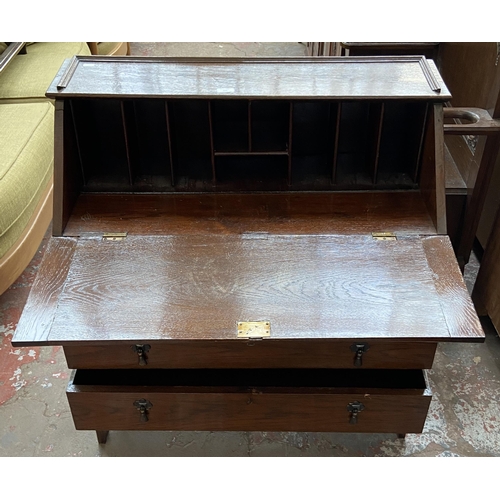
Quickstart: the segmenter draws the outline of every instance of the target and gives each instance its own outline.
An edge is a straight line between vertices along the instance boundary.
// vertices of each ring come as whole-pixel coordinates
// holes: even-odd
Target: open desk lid
[[[76,56],[64,63],[48,90],[46,95],[50,98],[84,97],[155,98],[291,99],[402,99],[434,101],[449,101],[451,96],[433,61],[421,56],[347,57],[309,58],[201,58]]]
[[[150,341],[243,340],[238,337],[240,322],[269,321],[270,335],[262,341],[322,339],[372,339],[406,341],[483,341],[484,334],[465,286],[448,239],[444,236],[404,236],[394,240],[378,240],[369,235],[352,236],[320,235],[271,235],[257,234],[235,235],[128,236],[124,239],[106,240],[97,235],[78,238],[52,238],[13,340],[13,345],[55,345]]]

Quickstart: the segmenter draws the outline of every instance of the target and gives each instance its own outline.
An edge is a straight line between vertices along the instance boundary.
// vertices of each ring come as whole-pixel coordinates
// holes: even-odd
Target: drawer
[[[99,346],[64,346],[68,368],[86,369],[115,368],[119,369],[148,368],[174,369],[181,368],[353,368],[422,369],[431,368],[438,343],[414,342],[388,342],[368,340],[353,341],[313,340],[275,341],[270,339],[258,340],[238,340],[228,341],[202,341],[136,344],[128,343]]]
[[[67,394],[76,428],[80,430],[161,430],[223,431],[290,431],[408,433],[418,433],[422,431],[431,398],[423,372],[419,370],[280,370],[196,370],[79,370],[74,373]]]

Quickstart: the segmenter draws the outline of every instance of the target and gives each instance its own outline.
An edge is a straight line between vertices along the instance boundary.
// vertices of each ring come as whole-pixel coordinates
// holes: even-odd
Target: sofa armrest
[[[0,56],[0,73],[5,69],[18,53],[19,53],[24,49],[26,42],[11,42]]]

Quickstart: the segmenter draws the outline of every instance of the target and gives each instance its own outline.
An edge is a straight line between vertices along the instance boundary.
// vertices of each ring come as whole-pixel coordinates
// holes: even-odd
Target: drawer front
[[[430,401],[430,396],[406,395],[315,394],[288,394],[250,393],[246,394],[224,393],[206,393],[136,392],[123,392],[117,388],[97,393],[67,393],[76,429],[83,430],[170,430],[213,431],[269,431],[415,433],[422,432]],[[347,405],[361,402],[365,407],[359,412],[356,423],[351,423],[353,416]],[[152,405],[147,411],[147,422],[133,403],[144,400]]]
[[[181,375],[161,373],[148,385],[144,385],[147,377],[137,377],[137,371],[98,371],[89,370],[87,378],[84,371],[79,371],[69,385],[67,394],[76,428],[80,430],[156,430],[229,431],[278,431],[408,433],[422,432],[431,398],[421,371],[411,370],[404,371],[382,370],[355,372],[348,370],[247,370],[234,371],[220,370],[214,377],[209,370],[185,370]],[[171,386],[160,385],[170,379]],[[129,385],[116,385],[121,380]],[[259,385],[252,386],[247,383],[254,381]],[[349,382],[353,382],[353,387],[346,387]],[[349,373],[360,374],[350,378]],[[278,387],[279,380],[286,381]],[[212,384],[202,386],[195,383]],[[266,381],[273,385],[264,386]]]
[[[355,341],[276,341],[266,340],[205,341],[132,344],[123,343],[114,345],[88,346],[64,346],[68,368],[84,369],[120,368],[125,369],[172,368],[350,368],[427,369],[432,367],[437,343],[413,342],[387,342],[367,340]]]

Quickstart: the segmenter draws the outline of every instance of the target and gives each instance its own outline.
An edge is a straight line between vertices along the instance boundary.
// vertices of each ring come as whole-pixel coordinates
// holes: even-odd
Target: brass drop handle
[[[363,354],[368,351],[370,347],[368,343],[355,343],[350,346],[350,350],[355,353],[354,360],[354,366],[357,367],[361,367],[363,362]]]
[[[149,418],[148,416],[149,412],[149,411],[152,407],[153,406],[151,402],[145,399],[135,400],[134,405],[136,408],[140,413],[140,421],[143,422],[148,422]]]
[[[349,422],[350,424],[354,425],[358,423],[358,416],[359,412],[365,409],[364,405],[358,401],[353,401],[355,402],[352,402],[347,405],[347,409],[350,415],[350,419]]]
[[[132,350],[137,353],[138,357],[138,362],[139,366],[146,366],[147,364],[147,354],[146,354],[151,348],[152,347],[148,344],[138,344],[132,346]]]

